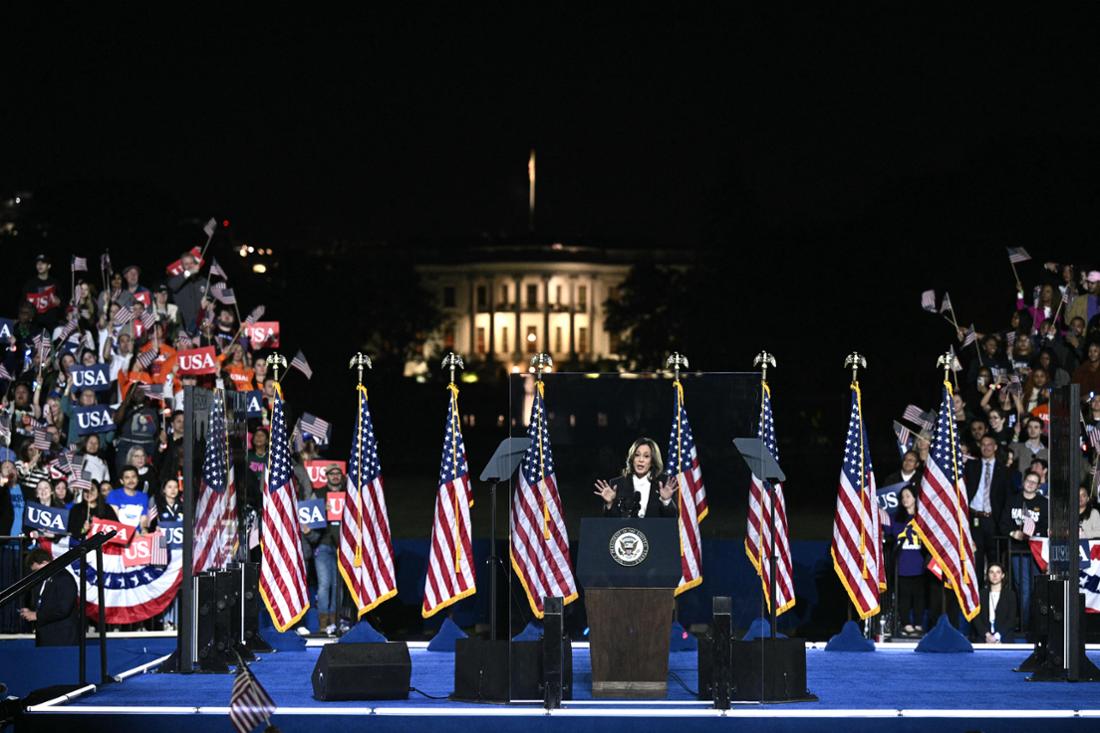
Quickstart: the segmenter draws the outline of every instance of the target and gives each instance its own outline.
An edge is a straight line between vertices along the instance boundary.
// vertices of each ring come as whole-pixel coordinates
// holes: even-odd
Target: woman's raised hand
[[[664,501],[670,500],[672,496],[678,488],[678,476],[673,476],[667,481],[659,485],[659,496]]]
[[[607,481],[603,480],[597,480],[595,483],[595,489],[594,494],[600,496],[603,500],[606,506],[610,507],[615,498],[617,493],[615,489],[611,487]]]

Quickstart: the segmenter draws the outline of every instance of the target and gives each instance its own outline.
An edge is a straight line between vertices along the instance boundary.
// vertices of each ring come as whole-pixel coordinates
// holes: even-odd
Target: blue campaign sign
[[[97,392],[109,390],[111,384],[107,364],[95,364],[90,366],[74,366],[71,372],[73,389],[74,393],[84,389],[90,389]]]
[[[314,499],[310,500],[300,500],[298,503],[298,509],[299,523],[304,528],[315,529],[324,528],[327,524],[327,517],[325,503],[325,499]]]
[[[12,319],[0,318],[0,339],[4,344],[5,348],[10,340],[14,338],[14,325]]]
[[[264,403],[263,398],[263,392],[259,390],[247,391],[246,404],[246,418],[259,418],[263,416]]]
[[[115,426],[111,410],[106,405],[97,405],[88,407],[75,407],[73,417],[77,422],[79,435],[107,432],[114,430]]]
[[[58,533],[67,533],[69,511],[62,508],[49,507],[29,501],[25,506],[23,518],[23,527]]]
[[[168,548],[173,549],[182,547],[183,543],[183,526],[181,521],[157,521],[157,527],[164,532],[166,539]]]
[[[894,510],[900,505],[898,497],[899,491],[910,483],[906,482],[899,482],[899,483],[877,489],[876,494],[880,508],[890,512]]]

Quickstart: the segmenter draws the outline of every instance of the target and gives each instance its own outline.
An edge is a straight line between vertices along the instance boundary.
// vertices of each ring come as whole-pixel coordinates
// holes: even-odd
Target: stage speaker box
[[[733,700],[744,701],[761,700],[767,702],[814,700],[818,699],[807,691],[805,645],[804,640],[795,638],[785,639],[776,638],[731,642],[731,654],[733,661]]]
[[[194,625],[194,660],[202,672],[228,672],[229,670],[223,651],[218,649],[217,638],[217,615],[216,582],[215,573],[207,572],[194,575],[193,582],[194,591],[193,595],[194,611],[192,616]]]
[[[719,635],[713,630],[700,639],[698,654],[699,700],[714,699],[716,707],[728,706],[725,691],[729,690],[729,700],[774,702],[795,701],[810,701],[818,699],[806,689],[805,642],[800,639],[759,639],[751,641],[729,640],[726,654],[722,654],[723,643],[715,637]],[[732,684],[721,680],[728,672],[715,662],[717,655],[723,663],[732,663]]]
[[[544,641],[511,641],[511,660],[509,660],[509,640],[459,639],[456,643],[454,691],[450,697],[455,700],[505,702],[512,700],[544,700]],[[561,647],[562,656],[561,671],[562,687],[561,700],[572,700],[572,647],[568,639],[563,639]]]
[[[385,642],[381,643],[335,643],[324,646],[312,674],[313,697],[322,701],[357,700],[384,700],[407,699],[410,690],[411,662],[407,646],[404,642]]]
[[[241,623],[241,580],[239,568],[233,567],[215,571],[215,641],[217,649],[227,660],[235,661],[238,649],[246,661],[252,661],[256,657],[246,649],[240,649],[242,636]]]
[[[250,652],[272,652],[272,647],[259,634],[259,622],[261,610],[260,597],[258,588],[259,578],[259,563],[246,562],[241,564],[241,608],[242,618],[241,623],[243,644]]]

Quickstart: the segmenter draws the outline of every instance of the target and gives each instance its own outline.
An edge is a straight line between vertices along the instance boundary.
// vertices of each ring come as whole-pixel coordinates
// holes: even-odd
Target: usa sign
[[[249,339],[252,350],[268,347],[277,347],[280,345],[279,340],[279,322],[273,321],[266,322],[262,321],[257,321],[253,325],[244,327],[244,335]]]
[[[180,374],[193,375],[215,374],[218,370],[219,366],[215,356],[215,350],[213,346],[203,347],[203,348],[180,351],[177,356],[178,370]]]

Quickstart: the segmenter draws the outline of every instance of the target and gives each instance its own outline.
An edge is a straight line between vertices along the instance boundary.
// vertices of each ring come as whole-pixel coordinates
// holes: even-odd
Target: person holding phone
[[[673,500],[678,487],[677,477],[669,478],[663,474],[663,464],[658,446],[651,438],[639,437],[630,447],[622,475],[609,481],[596,480],[594,494],[601,497],[604,503],[604,516],[629,518],[678,517],[678,504]]]

